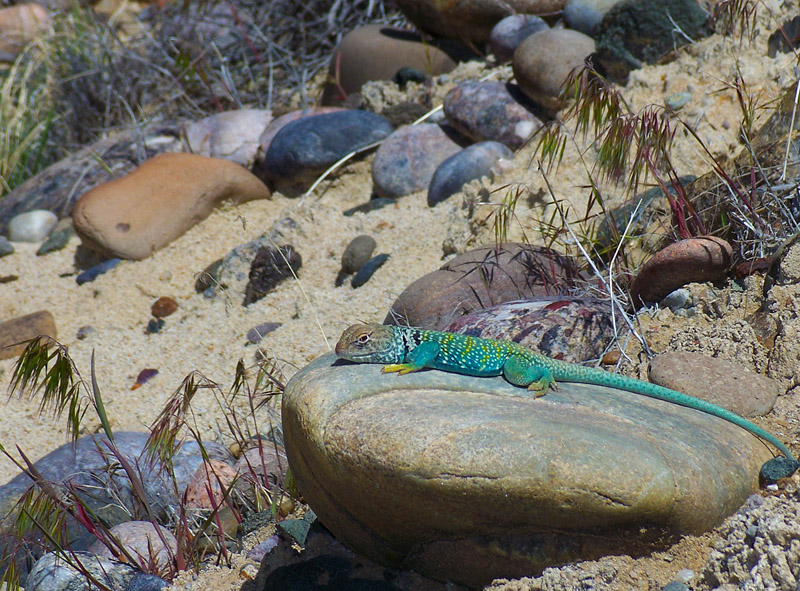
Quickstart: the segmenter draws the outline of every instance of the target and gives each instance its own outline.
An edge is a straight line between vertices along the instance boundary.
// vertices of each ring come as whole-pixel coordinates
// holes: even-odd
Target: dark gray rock
[[[249,275],[250,282],[247,284],[244,305],[249,305],[260,299],[285,279],[296,275],[302,265],[302,259],[299,253],[290,244],[279,247],[260,247],[257,252],[251,264]]]
[[[385,324],[407,325],[436,330],[443,330],[460,317],[474,311],[511,301],[565,293],[579,277],[575,264],[570,258],[549,249],[514,243],[507,243],[500,246],[486,246],[462,254],[445,263],[440,269],[423,276],[412,283],[396,299],[384,321]]]
[[[477,378],[430,370],[401,375],[382,373],[380,364],[350,364],[329,353],[297,372],[284,391],[282,411],[285,441],[291,472],[318,519],[340,540],[363,555],[396,568],[410,568],[433,578],[479,587],[494,579],[533,575],[550,566],[615,554],[635,554],[671,545],[678,536],[708,531],[737,509],[758,487],[758,470],[771,453],[761,441],[732,424],[686,408],[620,390],[561,382],[558,390],[536,400],[527,389],[513,387],[502,378]]]
[[[378,149],[372,167],[372,174],[375,192],[382,197],[400,197],[427,188],[436,169],[444,160],[461,150],[461,146],[441,127],[435,124],[424,123],[414,126],[406,126],[398,129],[389,136]]]
[[[515,151],[523,146],[542,125],[541,120],[517,99],[527,100],[523,93],[514,87],[499,82],[487,81],[466,81],[448,92],[444,99],[443,108],[448,120],[454,128],[475,141],[494,141],[502,143]]]
[[[461,190],[464,184],[490,174],[492,168],[500,158],[513,158],[513,152],[501,142],[487,141],[475,144],[464,149],[443,161],[437,168],[431,180],[428,191],[428,206],[434,206]]]
[[[78,274],[76,278],[76,283],[79,285],[93,281],[101,275],[115,268],[118,264],[122,262],[122,259],[118,258],[110,258]]]
[[[265,155],[264,168],[268,179],[274,182],[282,189],[292,192],[307,188],[319,174],[348,153],[383,139],[390,135],[394,129],[383,117],[370,112],[355,110],[347,110],[300,119],[287,124],[273,138]]]
[[[677,351],[664,353],[656,356],[651,360],[649,370],[649,379],[655,383],[708,401],[746,417],[762,416],[770,412],[778,396],[782,391],[778,382],[759,374],[754,373],[745,367],[722,359],[710,357],[699,353]]]
[[[14,253],[14,248],[10,241],[4,236],[0,234],[0,258],[7,256]]]
[[[540,17],[530,14],[512,14],[499,21],[493,28],[490,35],[490,47],[493,54],[503,63],[512,59],[516,47],[530,35],[549,28],[546,22]]]
[[[362,266],[352,279],[351,284],[352,288],[358,288],[365,284],[380,267],[382,267],[389,258],[389,254],[380,254],[373,257]]]
[[[37,256],[42,256],[46,254],[60,250],[64,248],[74,233],[74,229],[72,225],[72,221],[70,217],[60,219],[53,230],[37,251]]]
[[[350,217],[357,213],[369,213],[369,212],[381,209],[389,205],[392,205],[396,203],[396,199],[383,197],[379,197],[371,199],[365,203],[348,209],[343,212],[343,216]]]
[[[601,300],[563,296],[533,298],[529,300],[508,302],[487,308],[476,310],[459,318],[449,325],[445,330],[478,337],[512,341],[553,358],[575,363],[599,359],[615,336],[615,327],[612,322],[610,302]],[[625,334],[628,330],[617,325],[617,335]]]
[[[709,16],[700,6],[696,0],[626,0],[614,6],[603,18],[596,30],[595,37],[597,43],[596,68],[612,81],[625,84],[630,70],[640,68],[644,63],[653,64],[671,51],[688,43],[690,39],[697,41],[710,34],[710,29],[706,26]]]
[[[279,322],[266,322],[268,323],[263,323],[248,330],[247,335],[248,342],[252,344],[257,344],[267,335],[283,325]]]

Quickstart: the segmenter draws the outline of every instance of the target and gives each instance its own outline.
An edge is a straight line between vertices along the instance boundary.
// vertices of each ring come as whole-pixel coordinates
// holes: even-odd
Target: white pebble
[[[17,215],[10,220],[8,226],[8,232],[9,240],[13,242],[39,242],[44,240],[51,232],[58,221],[57,216],[51,212],[46,210],[34,210]]]

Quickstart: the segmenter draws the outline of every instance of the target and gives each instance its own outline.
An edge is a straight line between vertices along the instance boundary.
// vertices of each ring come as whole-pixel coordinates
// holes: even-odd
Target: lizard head
[[[366,363],[394,363],[396,347],[392,327],[378,324],[371,323],[369,324],[360,324],[351,326],[344,331],[335,348],[336,356],[353,362]]]

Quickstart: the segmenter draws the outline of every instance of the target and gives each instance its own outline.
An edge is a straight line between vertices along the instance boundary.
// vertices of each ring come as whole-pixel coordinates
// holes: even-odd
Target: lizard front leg
[[[417,371],[430,366],[439,354],[440,348],[438,343],[431,341],[424,341],[407,354],[405,363],[384,365],[383,369],[383,373],[389,373],[396,372],[401,375]]]
[[[533,360],[520,355],[511,355],[505,362],[503,366],[503,375],[507,381],[514,385],[525,387],[534,392],[534,397],[539,397],[545,395],[550,388],[556,389],[555,380],[549,369],[538,364]]]

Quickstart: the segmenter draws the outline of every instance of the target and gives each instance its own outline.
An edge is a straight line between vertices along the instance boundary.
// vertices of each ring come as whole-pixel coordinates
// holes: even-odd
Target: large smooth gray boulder
[[[288,461],[300,491],[323,523],[344,543],[370,558],[398,568],[409,568],[438,579],[479,587],[497,577],[532,576],[546,567],[613,554],[639,555],[667,545],[681,535],[708,531],[730,515],[757,489],[760,465],[771,456],[767,447],[753,436],[721,419],[624,391],[562,382],[557,391],[535,400],[527,390],[513,387],[500,378],[473,378],[431,370],[404,375],[382,374],[380,365],[360,365],[337,361],[331,353],[316,360],[293,376],[283,396],[283,424]]]

